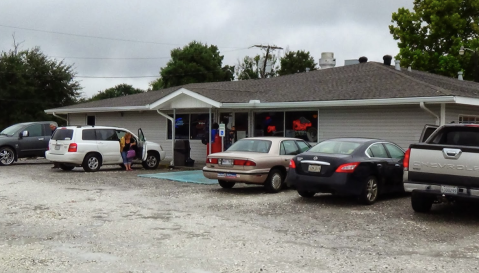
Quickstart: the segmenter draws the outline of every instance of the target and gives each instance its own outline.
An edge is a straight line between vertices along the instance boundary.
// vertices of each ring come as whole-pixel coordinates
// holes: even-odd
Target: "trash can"
[[[189,140],[185,139],[175,140],[174,151],[174,165],[177,166],[193,166],[194,164],[194,160],[190,158],[190,150],[191,152],[190,144]]]

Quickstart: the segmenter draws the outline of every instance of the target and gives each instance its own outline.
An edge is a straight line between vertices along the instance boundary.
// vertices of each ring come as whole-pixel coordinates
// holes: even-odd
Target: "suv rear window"
[[[54,140],[71,140],[73,135],[73,130],[71,129],[57,129],[55,132],[55,133],[52,138]]]

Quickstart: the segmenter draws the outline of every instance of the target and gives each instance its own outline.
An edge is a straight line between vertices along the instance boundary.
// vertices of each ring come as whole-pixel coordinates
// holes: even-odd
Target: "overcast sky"
[[[165,66],[170,57],[171,49],[181,47],[194,40],[218,46],[224,58],[223,65],[236,65],[245,55],[252,56],[262,53],[259,48],[248,48],[254,44],[275,45],[294,51],[299,50],[309,51],[318,63],[322,52],[334,52],[338,66],[344,66],[344,59],[356,59],[364,55],[371,61],[381,61],[384,54],[394,55],[398,53],[397,43],[389,32],[392,13],[403,7],[412,9],[413,0],[304,0],[297,1],[273,0],[254,1],[250,0],[168,0],[143,0],[139,1],[123,0],[0,0],[0,51],[10,51],[13,47],[12,33],[21,45],[21,49],[28,49],[37,46],[48,56],[65,59],[66,63],[73,64],[83,88],[83,96],[89,97],[102,90],[124,83],[146,90],[155,77],[131,78],[142,76],[158,76],[161,67]]]

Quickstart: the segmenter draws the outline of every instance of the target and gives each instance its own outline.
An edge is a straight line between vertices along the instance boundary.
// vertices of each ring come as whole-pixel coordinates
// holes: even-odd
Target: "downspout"
[[[61,117],[55,114],[55,112],[52,112],[53,116],[54,116],[67,122],[67,126],[68,124],[68,119]]]
[[[440,117],[433,112],[425,106],[424,102],[420,102],[420,107],[427,112],[433,116],[436,117],[436,125],[440,125]]]
[[[169,120],[171,121],[172,125],[172,161],[170,162],[170,166],[174,167],[174,151],[175,129],[174,118],[171,117],[159,111],[159,109],[157,109],[157,113]]]

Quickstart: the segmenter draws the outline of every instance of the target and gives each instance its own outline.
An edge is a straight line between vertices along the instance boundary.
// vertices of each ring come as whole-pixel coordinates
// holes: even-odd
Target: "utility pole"
[[[280,47],[267,45],[268,46],[260,45],[255,45],[251,47],[256,47],[264,49],[266,49],[266,54],[265,59],[263,64],[263,68],[261,72],[261,78],[265,78],[265,73],[266,65],[268,58],[270,50],[274,50],[278,49],[282,50],[283,48]]]

